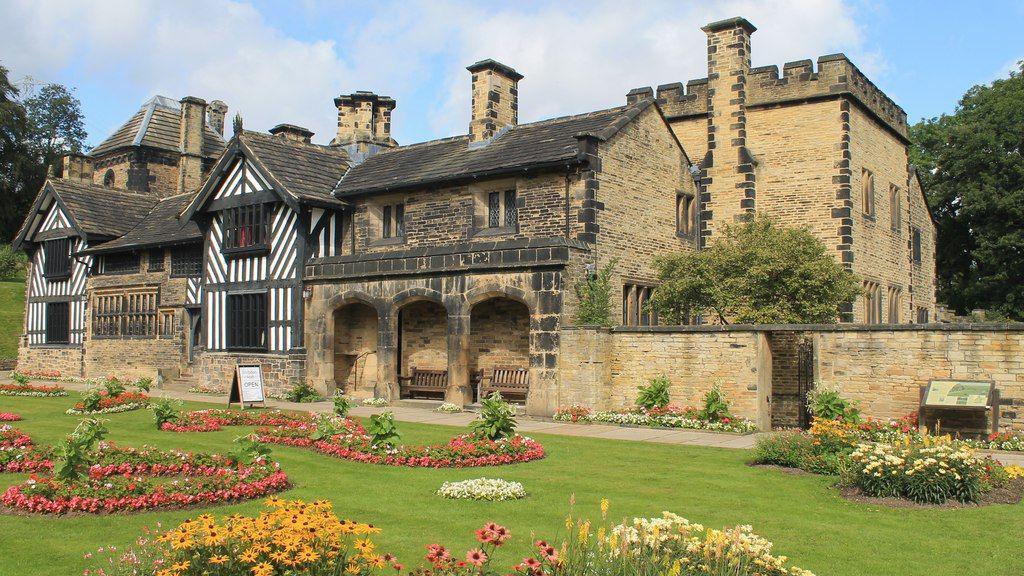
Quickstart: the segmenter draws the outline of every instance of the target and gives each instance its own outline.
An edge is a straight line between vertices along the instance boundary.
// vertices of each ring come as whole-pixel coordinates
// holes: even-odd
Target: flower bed
[[[76,403],[74,407],[67,410],[66,414],[73,415],[105,414],[125,412],[145,408],[149,402],[149,397],[145,393],[125,391],[116,395],[111,395],[105,390],[101,390],[95,393],[100,395],[95,409],[86,409],[86,401]]]
[[[389,402],[386,398],[374,397],[370,398],[366,398],[362,400],[362,404],[368,406],[373,406],[378,407],[387,406]]]
[[[758,430],[755,424],[745,420],[726,417],[717,422],[702,417],[700,410],[692,407],[680,408],[671,405],[659,408],[648,408],[638,407],[614,411],[591,412],[589,409],[574,405],[568,408],[558,409],[553,417],[554,421],[580,423],[588,423],[595,422],[627,426],[655,427],[689,429],[748,434]]]
[[[222,395],[228,393],[227,389],[219,386],[214,386],[199,384],[186,389],[190,393],[195,393],[215,395]]]
[[[12,384],[0,384],[0,395],[7,396],[49,397],[56,397],[67,396],[68,393],[63,387],[55,385],[49,385],[21,384],[16,383]]]
[[[52,450],[39,448],[34,445],[32,439],[25,433],[9,425],[0,425],[0,473],[20,473],[50,470],[53,466],[52,459]]]
[[[527,494],[522,484],[518,482],[511,482],[500,479],[479,478],[475,479],[453,482],[444,482],[436,493],[440,496],[451,499],[462,499],[492,501],[501,501],[525,498]]]
[[[977,503],[992,469],[992,463],[975,458],[971,449],[963,445],[941,443],[934,445],[927,443],[892,446],[884,443],[860,444],[850,457],[853,464],[851,468],[850,483],[866,495],[873,497],[899,497],[926,504],[942,504],[949,500],[967,503]]]
[[[175,432],[202,432],[217,431],[226,426],[295,426],[312,421],[312,416],[305,414],[290,414],[278,410],[266,411],[241,411],[218,409],[211,409],[189,412],[182,414],[174,422],[164,422],[161,426],[161,430]]]
[[[251,499],[288,488],[288,479],[277,463],[258,458],[251,464],[244,464],[225,456],[175,451],[163,451],[152,448],[124,448],[102,443],[98,451],[89,455],[92,461],[86,476],[71,480],[33,476],[23,483],[9,487],[0,498],[0,504],[13,509],[46,514],[62,514],[70,512],[102,513],[176,508]]]
[[[997,433],[989,435],[985,440],[972,440],[966,441],[970,446],[980,449],[1024,452],[1024,436],[1007,433]]]
[[[457,404],[452,403],[448,402],[444,402],[434,410],[437,412],[442,413],[459,413],[463,412],[463,407]]]
[[[444,444],[419,446],[403,446],[393,447],[373,444],[372,438],[358,422],[346,419],[345,432],[318,439],[317,424],[313,422],[290,427],[266,427],[257,429],[256,434],[260,441],[296,447],[308,448],[339,458],[369,463],[398,466],[442,468],[457,468],[501,465],[534,460],[544,457],[544,448],[534,440],[517,434],[509,438],[493,440],[472,435],[459,435]]]
[[[6,412],[0,412],[0,422],[8,422],[19,421],[23,419],[19,414]]]

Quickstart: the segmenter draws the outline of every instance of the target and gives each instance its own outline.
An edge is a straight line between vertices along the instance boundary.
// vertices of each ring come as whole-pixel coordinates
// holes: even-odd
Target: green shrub
[[[503,400],[499,392],[495,392],[490,396],[481,400],[481,408],[480,417],[472,422],[470,426],[474,434],[494,440],[511,437],[515,434],[515,430],[517,425],[515,417],[516,409]]]
[[[752,462],[756,464],[774,465],[793,468],[803,468],[805,462],[811,455],[813,451],[813,440],[807,436],[798,432],[790,431],[773,433],[759,438],[755,443]]]
[[[28,376],[18,372],[12,372],[11,376],[13,381],[17,384],[23,386],[29,383],[30,380]]]
[[[330,415],[322,414],[316,418],[315,423],[316,427],[310,435],[310,438],[315,441],[327,440],[340,432],[335,423],[334,418]]]
[[[108,396],[113,397],[118,396],[125,392],[126,388],[124,384],[116,377],[110,377],[103,384],[103,388],[107,391]]]
[[[668,405],[670,401],[669,391],[670,383],[667,377],[661,376],[652,379],[648,385],[638,387],[639,392],[635,402],[637,406],[649,410],[663,407]]]
[[[800,467],[806,471],[821,475],[840,476],[847,470],[849,462],[847,454],[830,452],[816,451],[806,457]]]
[[[84,391],[81,396],[82,398],[83,411],[87,412],[91,412],[99,410],[102,397],[100,393],[102,388],[91,388]]]
[[[83,468],[90,463],[90,452],[108,433],[103,421],[95,418],[88,418],[80,421],[76,428],[57,448],[57,462],[54,473],[56,477],[65,480],[73,480],[79,478]]]
[[[706,420],[712,422],[720,422],[726,419],[731,419],[731,414],[729,410],[729,403],[717,383],[713,388],[706,393],[704,397],[704,407],[700,415]]]
[[[346,417],[352,407],[353,403],[341,390],[337,390],[333,398],[333,410],[334,414],[340,417]]]
[[[180,415],[180,409],[183,404],[182,400],[173,400],[169,398],[159,398],[152,400],[149,404],[149,409],[153,411],[154,420],[157,430],[161,429],[163,424],[169,422],[178,422]]]
[[[142,377],[134,382],[134,386],[139,390],[146,393],[150,392],[153,383],[153,379],[148,377]]]
[[[9,280],[15,278],[21,271],[24,267],[26,258],[22,252],[16,251],[8,244],[5,243],[0,246],[0,280]]]
[[[837,390],[828,388],[816,388],[808,394],[808,409],[815,418],[827,420],[843,420],[848,422],[857,423],[861,422],[860,411],[856,402],[843,398]]]
[[[302,403],[319,402],[322,398],[311,385],[305,382],[300,382],[285,394],[285,399],[291,402]]]
[[[235,448],[229,452],[229,456],[239,462],[251,464],[257,460],[269,458],[271,451],[270,447],[258,440],[256,434],[249,434],[234,438]]]
[[[613,259],[603,267],[595,274],[588,273],[586,277],[578,282],[574,288],[578,299],[577,314],[577,322],[582,325],[612,326],[611,311],[611,297],[612,293],[611,278],[617,259]]]
[[[372,436],[371,445],[378,446],[395,447],[401,436],[397,429],[394,419],[394,415],[390,412],[383,412],[383,413],[371,416],[367,431]]]

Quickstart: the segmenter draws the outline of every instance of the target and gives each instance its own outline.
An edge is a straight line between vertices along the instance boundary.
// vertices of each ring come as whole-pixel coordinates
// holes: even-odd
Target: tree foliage
[[[617,259],[613,259],[604,266],[595,274],[588,274],[574,286],[578,300],[577,323],[583,325],[611,326],[611,296],[612,292],[611,279]]]
[[[0,204],[0,241],[11,241],[32,201],[42,186],[50,166],[58,166],[63,154],[83,151],[86,134],[80,103],[68,89],[58,84],[46,84],[37,88],[29,83],[27,90],[21,91],[8,79],[8,70],[0,65],[0,189],[4,202]]]
[[[725,227],[721,236],[705,250],[672,254],[655,260],[661,282],[651,298],[651,305],[663,323],[686,323],[696,316],[728,323],[833,323],[838,321],[840,306],[850,302],[860,294],[860,281],[830,254],[824,244],[805,229],[782,227],[766,216],[759,216],[749,221]]]
[[[937,221],[937,262],[939,299],[961,314],[976,308],[984,308],[1014,319],[1024,319],[1024,134],[1024,66],[1023,62],[1006,78],[970,88],[960,101],[954,114],[924,120],[910,127],[911,162],[917,166],[930,206]]]

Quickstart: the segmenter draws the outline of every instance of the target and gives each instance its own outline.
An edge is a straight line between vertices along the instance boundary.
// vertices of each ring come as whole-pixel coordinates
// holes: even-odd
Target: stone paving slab
[[[728,449],[751,449],[762,434],[739,435],[699,431],[633,427],[623,427],[599,424],[578,424],[536,419],[520,416],[519,429],[524,432],[570,436],[710,447]],[[352,408],[350,415],[361,417],[391,411],[398,421],[451,426],[465,429],[477,415],[472,413],[440,413],[428,408],[418,408],[405,405],[380,407],[358,405]],[[330,413],[333,408],[332,402],[296,403],[279,400],[267,399],[266,406],[270,408],[319,413]],[[227,405],[223,397],[164,389],[154,389],[150,395],[200,402]],[[1004,465],[1014,464],[1024,466],[1024,454],[981,451],[990,454]],[[89,385],[82,383],[58,382],[70,391],[84,391]],[[2,376],[0,382],[10,382],[9,377]]]

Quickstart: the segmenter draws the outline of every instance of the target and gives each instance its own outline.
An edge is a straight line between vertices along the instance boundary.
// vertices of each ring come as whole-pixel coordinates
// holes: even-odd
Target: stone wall
[[[377,351],[378,331],[377,312],[371,307],[361,303],[354,303],[334,311],[335,318],[334,379],[337,387],[358,398],[372,397],[377,383]]]
[[[252,365],[257,364],[263,367],[266,394],[278,396],[285,393],[305,379],[306,354],[301,352],[290,353],[286,355],[266,354],[250,354],[206,351],[198,357],[196,364],[196,375],[199,384],[229,389],[232,384],[236,367],[240,364]]]
[[[916,411],[919,403],[919,388],[934,379],[993,380],[1007,405],[1003,407],[1001,425],[1003,429],[1024,430],[1024,325],[993,326],[985,325],[930,325],[919,327],[900,327],[822,331],[815,333],[816,362],[815,377],[817,383],[836,387],[847,397],[860,401],[863,413],[874,418],[897,418]]]
[[[443,305],[428,301],[418,301],[401,308],[399,329],[401,340],[401,355],[400,370],[402,376],[411,376],[413,368],[429,370],[443,370],[447,368],[447,315]]]
[[[524,368],[529,367],[529,351],[530,321],[529,310],[522,304],[513,300],[497,298],[479,303],[471,309],[470,334],[470,372],[475,374],[482,370],[488,370],[500,366],[512,366]]]
[[[32,372],[47,372],[58,371],[62,376],[84,377],[83,367],[84,363],[83,359],[84,351],[82,347],[66,346],[44,346],[40,345],[29,347],[23,342],[19,347],[17,365],[17,370]]]
[[[599,411],[634,406],[638,387],[649,383],[652,379],[663,376],[669,378],[671,402],[678,406],[702,406],[704,395],[717,384],[730,402],[733,415],[759,423],[764,428],[770,427],[769,398],[771,394],[771,356],[767,340],[763,333],[751,330],[735,331],[675,328],[566,328],[561,335],[562,346],[558,397],[561,408],[577,403]]]

